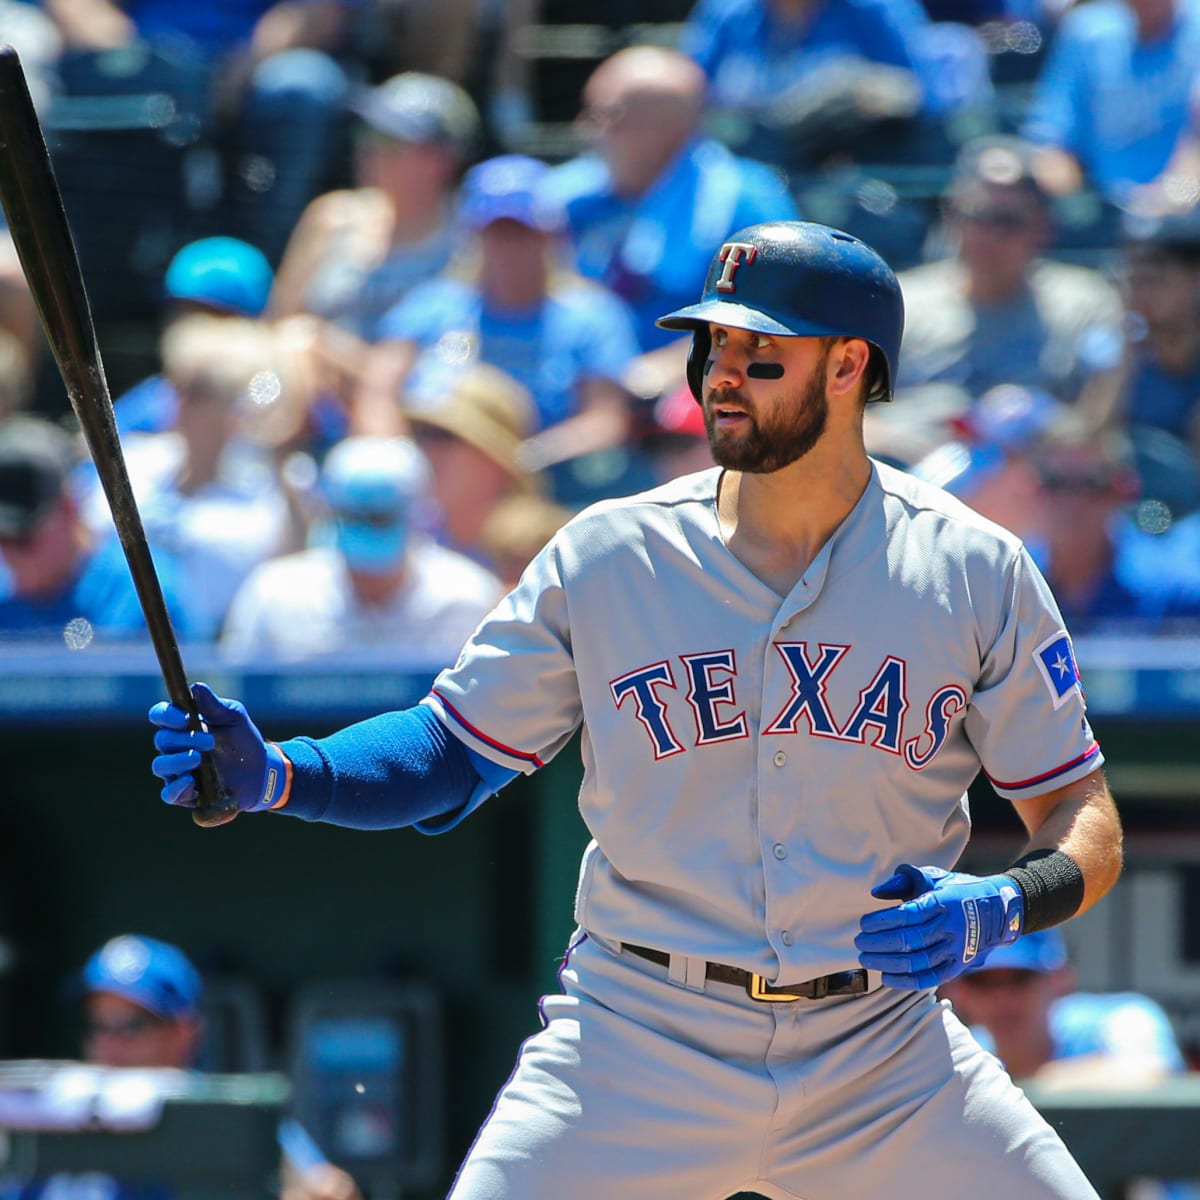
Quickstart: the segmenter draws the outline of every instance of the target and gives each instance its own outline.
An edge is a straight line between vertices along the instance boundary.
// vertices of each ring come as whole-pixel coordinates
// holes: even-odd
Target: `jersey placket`
[[[785,832],[797,825],[788,812],[803,801],[797,790],[804,786],[805,775],[800,765],[804,748],[797,742],[765,732],[776,713],[776,698],[789,693],[788,671],[778,644],[800,640],[796,633],[804,617],[822,594],[836,535],[820,551],[777,612],[765,650],[756,755],[759,800],[757,811],[759,843],[763,866],[766,935],[781,965],[774,983],[799,983],[796,948],[803,937],[795,919],[798,905],[796,892],[802,885],[796,874],[803,859],[802,849]]]

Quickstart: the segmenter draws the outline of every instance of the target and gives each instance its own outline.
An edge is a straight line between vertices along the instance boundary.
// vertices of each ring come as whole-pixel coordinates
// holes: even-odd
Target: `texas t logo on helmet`
[[[758,254],[758,246],[744,242],[728,242],[721,246],[716,257],[725,266],[716,282],[716,290],[723,292],[735,292],[734,275],[740,265],[753,263]]]

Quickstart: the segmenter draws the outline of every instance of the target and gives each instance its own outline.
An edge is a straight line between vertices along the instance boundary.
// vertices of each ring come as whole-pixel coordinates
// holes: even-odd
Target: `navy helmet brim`
[[[759,309],[728,300],[709,299],[676,310],[658,319],[655,325],[668,330],[691,331],[711,323],[776,336],[807,336],[811,337],[842,336],[835,328],[805,321],[783,320]]]

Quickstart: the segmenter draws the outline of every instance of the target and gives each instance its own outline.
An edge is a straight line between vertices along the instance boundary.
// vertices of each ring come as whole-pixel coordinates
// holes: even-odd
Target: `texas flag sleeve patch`
[[[1039,670],[1050,692],[1054,707],[1058,709],[1071,698],[1072,693],[1077,693],[1082,703],[1083,697],[1081,681],[1068,634],[1062,631],[1040,645],[1034,652],[1034,657]]]

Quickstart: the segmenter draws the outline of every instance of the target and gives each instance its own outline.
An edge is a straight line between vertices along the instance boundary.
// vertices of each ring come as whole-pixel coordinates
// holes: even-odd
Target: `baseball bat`
[[[15,48],[0,45],[0,197],[19,258],[70,401],[95,464],[134,583],[169,698],[174,705],[189,712],[192,729],[201,726],[129,479],[78,257],[44,137]],[[198,825],[213,826],[231,820],[238,812],[209,754],[204,754],[198,776],[198,803],[192,814]]]

